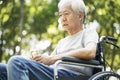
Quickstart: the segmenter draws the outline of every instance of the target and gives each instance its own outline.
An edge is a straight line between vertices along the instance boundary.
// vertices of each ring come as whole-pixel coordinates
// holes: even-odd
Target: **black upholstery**
[[[62,61],[65,61],[78,63],[88,64],[95,65],[100,65],[100,62],[96,60],[85,60],[77,58],[72,57],[68,56],[70,57],[62,57]]]

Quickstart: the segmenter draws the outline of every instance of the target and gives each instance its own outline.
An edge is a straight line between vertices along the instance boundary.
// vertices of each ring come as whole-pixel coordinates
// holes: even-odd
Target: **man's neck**
[[[69,31],[68,31],[70,35],[73,35],[77,33],[82,30],[83,30],[83,26],[79,26],[79,27],[74,28]]]

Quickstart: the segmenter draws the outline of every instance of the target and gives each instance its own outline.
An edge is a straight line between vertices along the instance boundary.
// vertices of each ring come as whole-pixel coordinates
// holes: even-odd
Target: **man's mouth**
[[[63,24],[63,26],[67,26],[69,24]]]

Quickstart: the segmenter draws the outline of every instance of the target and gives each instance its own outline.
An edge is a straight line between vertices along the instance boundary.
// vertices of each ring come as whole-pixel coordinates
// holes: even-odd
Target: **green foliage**
[[[54,49],[56,45],[59,40],[67,35],[66,32],[59,30],[58,29],[58,21],[57,23],[58,15],[57,4],[59,0],[8,0],[4,0],[0,1],[0,59],[3,60],[8,60],[10,56],[14,55],[17,53],[16,48],[18,45],[22,51],[23,50],[29,51],[30,47],[29,46],[29,41],[31,38],[31,37],[33,34],[37,36],[38,38],[38,40],[45,39],[49,40],[51,43],[51,47],[50,52]],[[91,22],[96,21],[98,22],[99,26],[98,30],[99,36],[105,35],[112,36],[118,39],[118,40],[117,44],[120,45],[120,22],[119,24],[120,18],[120,0],[84,0],[88,10],[88,14],[86,22],[87,23]],[[120,51],[119,49],[115,49],[109,45],[108,45],[106,46],[105,47],[105,54],[108,62],[116,69],[120,68],[120,64],[119,60],[120,56]],[[21,16],[23,15],[24,17]],[[111,51],[114,50],[116,51]]]

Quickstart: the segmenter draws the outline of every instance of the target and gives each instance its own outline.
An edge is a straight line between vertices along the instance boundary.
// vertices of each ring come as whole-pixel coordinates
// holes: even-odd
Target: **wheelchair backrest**
[[[100,65],[104,67],[105,67],[105,63],[103,51],[103,47],[101,42],[98,42],[97,44],[97,48],[95,60],[99,61]],[[94,68],[93,70],[93,74],[97,73],[102,71],[102,69]]]

